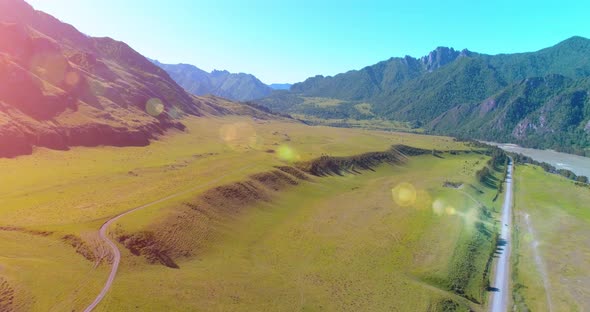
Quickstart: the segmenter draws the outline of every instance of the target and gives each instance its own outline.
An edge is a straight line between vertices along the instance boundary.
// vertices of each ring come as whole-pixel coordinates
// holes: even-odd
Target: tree
[[[490,171],[488,167],[486,166],[476,172],[476,176],[479,182],[483,183],[485,182],[487,177],[490,173]]]

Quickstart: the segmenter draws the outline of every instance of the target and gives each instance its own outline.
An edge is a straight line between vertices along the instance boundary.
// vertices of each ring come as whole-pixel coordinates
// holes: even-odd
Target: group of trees
[[[485,183],[491,172],[488,167],[489,166],[484,166],[484,167],[476,172],[476,177],[479,182],[484,183]]]
[[[491,157],[486,166],[476,172],[476,176],[478,181],[484,183],[488,177],[492,175],[492,170],[499,171],[507,162],[507,156],[503,150],[499,148],[495,147],[490,147],[486,153],[488,155]]]
[[[499,168],[507,163],[507,158],[508,160],[506,153],[501,149],[497,147],[491,147],[489,151],[489,155],[491,158],[488,162],[489,165],[494,169],[495,169]]]

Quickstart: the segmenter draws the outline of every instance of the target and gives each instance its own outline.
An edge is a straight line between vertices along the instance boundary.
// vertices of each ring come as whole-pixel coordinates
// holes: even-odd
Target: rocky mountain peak
[[[424,65],[428,71],[432,71],[453,61],[462,56],[468,56],[470,52],[466,49],[462,51],[457,51],[452,48],[444,47],[437,47],[436,49],[430,52],[427,56],[423,56],[420,60]]]
[[[218,76],[222,76],[229,75],[230,73],[229,71],[225,70],[220,70],[214,69],[211,73],[211,75]]]

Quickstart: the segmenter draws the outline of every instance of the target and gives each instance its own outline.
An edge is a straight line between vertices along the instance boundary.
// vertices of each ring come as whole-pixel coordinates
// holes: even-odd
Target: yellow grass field
[[[123,257],[119,275],[99,310],[177,310],[196,309],[211,310],[294,309],[298,308],[341,310],[369,304],[382,293],[389,297],[371,308],[387,310],[396,304],[394,290],[414,294],[426,307],[450,296],[464,306],[468,303],[431,282],[446,278],[456,243],[469,228],[457,212],[467,212],[475,204],[456,189],[441,188],[443,179],[456,179],[474,184],[474,171],[486,161],[484,156],[473,153],[442,158],[421,156],[400,167],[383,166],[363,174],[317,178],[279,193],[268,202],[256,204],[225,224],[225,230],[199,255],[178,260],[180,269],[171,269],[158,264],[150,264],[121,246]],[[97,239],[96,231],[108,218],[137,206],[186,190],[185,194],[123,218],[113,230],[133,232],[142,230],[170,214],[178,204],[196,197],[212,187],[242,180],[254,173],[268,171],[274,166],[312,159],[324,155],[344,156],[388,149],[392,144],[404,144],[427,149],[457,150],[470,148],[449,138],[411,134],[307,126],[287,121],[269,121],[240,117],[186,119],[187,131],[169,133],[146,147],[78,147],[68,151],[39,149],[32,155],[0,160],[3,178],[0,182],[0,275],[0,284],[12,293],[11,306],[18,311],[46,311],[81,310],[99,293],[110,268],[106,262],[96,265],[97,257],[106,255]],[[402,182],[412,183],[423,195],[413,207],[397,207],[391,198],[391,188]],[[440,216],[433,213],[431,200],[440,197],[449,202]],[[494,191],[484,189],[481,201],[490,201]],[[94,250],[94,258],[86,259],[81,255]]]
[[[528,166],[518,166],[515,175],[515,216],[517,231],[513,234],[517,245],[513,266],[514,302],[517,311],[585,311],[590,309],[590,228],[590,211],[587,206],[590,201],[590,188],[577,186],[571,181],[559,176],[546,173],[541,167]]]
[[[222,237],[195,258],[179,262],[179,270],[156,265],[148,265],[130,253],[111,295],[106,301],[102,311],[114,310],[147,309],[178,311],[194,310],[213,311],[321,311],[349,311],[434,310],[447,298],[459,303],[458,310],[469,308],[482,311],[481,307],[428,281],[446,279],[453,269],[452,259],[463,237],[472,235],[477,220],[472,213],[478,204],[463,192],[489,204],[494,192],[486,191],[480,195],[466,188],[457,190],[441,186],[447,178],[474,184],[474,169],[481,156],[473,154],[439,159],[432,156],[419,156],[403,166],[383,165],[374,172],[368,171],[361,174],[318,178],[280,194],[270,203],[255,205],[229,224]],[[391,191],[399,186],[412,188],[416,195],[406,207],[395,202]],[[156,281],[159,287],[135,291]],[[126,219],[119,223],[124,228],[133,220]]]

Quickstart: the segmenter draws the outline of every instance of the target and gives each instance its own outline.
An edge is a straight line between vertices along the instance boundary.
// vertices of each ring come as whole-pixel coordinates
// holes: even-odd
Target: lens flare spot
[[[259,144],[259,139],[256,132],[255,128],[251,124],[244,122],[235,123],[224,125],[220,128],[220,137],[231,149],[246,148],[256,148]]]
[[[36,55],[31,59],[30,68],[32,72],[42,79],[51,83],[55,85],[59,85],[61,83],[66,79],[66,75],[68,67],[67,60],[61,54],[55,53],[41,53]]]
[[[444,201],[440,199],[436,199],[432,204],[432,206],[433,212],[437,215],[441,215],[444,213],[444,209],[445,205]]]
[[[78,73],[71,71],[67,73],[64,80],[67,85],[71,86],[75,86],[79,83],[80,79],[80,77]]]
[[[417,190],[416,195],[416,208],[421,209],[427,209],[432,206],[433,203],[430,195],[427,191],[423,190],[419,189],[421,190]]]
[[[411,184],[406,182],[398,184],[395,188],[392,189],[392,195],[394,202],[398,205],[403,207],[412,205],[416,202],[417,194],[415,187]]]
[[[181,118],[183,114],[181,110],[176,106],[174,106],[168,111],[168,115],[172,118],[175,119],[179,119]]]
[[[90,80],[90,82],[89,84],[91,92],[95,94],[96,95],[101,96],[105,95],[107,89],[104,84],[95,80]]]
[[[464,219],[466,225],[469,227],[473,227],[476,223],[481,221],[478,217],[478,213],[476,209],[471,209],[465,213],[459,215]]]
[[[456,214],[457,213],[455,208],[451,206],[447,206],[445,209],[445,213],[448,215],[452,215],[451,216]]]
[[[300,160],[300,157],[296,151],[291,147],[287,145],[281,145],[277,150],[277,157],[281,160],[289,162]]]
[[[152,116],[156,117],[163,113],[164,111],[164,105],[162,101],[160,99],[156,98],[150,98],[146,103],[145,108],[147,113]]]

